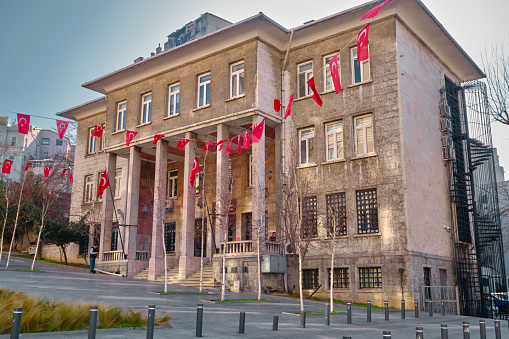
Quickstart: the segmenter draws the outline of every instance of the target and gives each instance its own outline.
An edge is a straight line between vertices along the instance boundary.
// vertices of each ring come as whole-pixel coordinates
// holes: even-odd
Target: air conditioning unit
[[[451,130],[451,120],[448,118],[441,118],[440,121],[440,128],[441,132],[445,133],[449,133]]]
[[[450,117],[451,113],[450,112],[450,107],[447,102],[448,101],[443,99],[440,104],[439,109],[440,107],[440,116],[443,117]]]
[[[447,147],[451,145],[452,145],[452,138],[449,136],[442,136],[442,147],[446,148]]]
[[[173,212],[174,206],[174,200],[172,199],[167,199],[166,202],[165,206],[166,208],[166,212]]]
[[[289,243],[288,242],[285,246],[285,253],[292,254],[295,252],[294,246]]]
[[[452,145],[448,145],[448,146],[443,148],[442,150],[443,158],[444,161],[454,161],[455,159],[455,154]]]

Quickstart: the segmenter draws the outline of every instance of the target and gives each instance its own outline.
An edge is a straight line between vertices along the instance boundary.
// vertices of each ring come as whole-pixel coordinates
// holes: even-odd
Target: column
[[[216,252],[220,252],[221,248],[221,243],[225,241],[224,237],[227,233],[228,217],[228,208],[227,204],[229,192],[229,156],[224,149],[222,151],[218,151],[216,157],[216,198],[215,213],[216,217],[215,226],[215,245],[217,249]],[[217,127],[217,140],[229,140],[229,126],[220,123]]]
[[[253,177],[252,200],[252,213],[253,235],[253,250],[255,250],[256,242],[260,241],[260,251],[263,253],[265,249],[265,129],[264,127],[260,142],[252,144],[252,165]],[[252,121],[253,125],[261,122],[263,118],[261,116],[255,115]],[[258,240],[254,237],[258,233]]]
[[[99,261],[102,261],[103,253],[111,250],[111,237],[112,233],[113,211],[114,208],[112,194],[110,193],[115,191],[115,176],[117,155],[114,153],[106,153],[107,158],[106,161],[106,171],[108,176],[110,187],[103,193],[101,233],[100,237],[99,252]]]
[[[164,250],[162,242],[164,241],[163,235],[164,231],[164,218],[166,210],[165,204],[166,200],[167,174],[168,145],[167,141],[161,139],[157,141],[156,150],[156,159],[155,170],[154,193],[153,220],[151,243],[151,257],[149,263],[149,269],[148,280],[154,280],[164,269]]]
[[[128,275],[132,277],[132,265],[136,255],[137,235],[139,200],[140,173],[141,171],[141,149],[135,146],[131,146],[130,149],[128,182],[127,201],[126,224],[125,230],[124,249],[128,259]]]
[[[183,192],[183,212],[181,238],[181,255],[179,259],[179,279],[184,279],[194,271],[199,263],[199,258],[194,258],[194,234],[195,220],[196,192],[195,187],[192,187],[190,183],[190,176],[195,156],[196,142],[196,134],[187,131],[184,137],[191,140],[185,147],[184,169]]]
[[[279,225],[283,225],[283,221],[281,217],[283,208],[283,196],[282,192],[285,187],[283,184],[283,178],[282,174],[283,168],[283,162],[277,159],[283,159],[282,154],[283,137],[282,132],[282,124],[278,124],[275,128],[275,163],[274,172],[272,176],[272,180],[274,180],[275,186],[275,194],[277,203],[275,205],[275,215],[278,220],[277,223]],[[280,241],[282,236],[284,236],[284,233],[281,227],[276,227],[276,235],[277,241]]]

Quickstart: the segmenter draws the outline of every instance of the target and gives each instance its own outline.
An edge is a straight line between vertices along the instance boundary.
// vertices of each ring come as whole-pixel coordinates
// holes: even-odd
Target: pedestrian
[[[90,273],[96,273],[95,270],[95,262],[98,252],[98,246],[99,245],[95,244],[90,248]]]

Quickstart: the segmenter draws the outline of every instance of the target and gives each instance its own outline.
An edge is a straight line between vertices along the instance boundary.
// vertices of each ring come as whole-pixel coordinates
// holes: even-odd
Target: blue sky
[[[232,22],[236,22],[258,13],[263,12],[286,28],[291,28],[313,19],[318,19],[366,2],[362,0],[347,0],[326,2],[311,6],[310,2],[281,0],[282,1],[264,0],[237,2],[222,0],[207,1],[143,0],[0,0],[0,115],[9,115],[13,121],[16,115],[4,111],[10,111],[55,118],[55,113],[99,97],[98,93],[82,88],[82,84],[128,65],[139,56],[147,57],[160,43],[162,47],[167,35],[206,12],[210,12]],[[480,56],[483,50],[498,42],[505,41],[506,51],[509,51],[509,0],[423,0],[424,3],[469,55],[482,67]],[[509,126],[493,125],[494,142],[501,156],[501,163],[509,173]],[[38,127],[49,128],[55,126],[53,121],[32,117],[32,124]]]

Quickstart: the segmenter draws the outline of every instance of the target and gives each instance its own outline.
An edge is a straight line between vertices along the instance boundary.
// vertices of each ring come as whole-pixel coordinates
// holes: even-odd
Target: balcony
[[[257,254],[256,244],[253,244],[253,241],[249,240],[243,241],[237,241],[221,243],[221,251],[225,250],[226,256],[230,257],[242,255],[253,256]],[[265,241],[265,250],[262,249],[262,254],[271,254],[282,255],[282,247],[280,243],[271,241]]]

